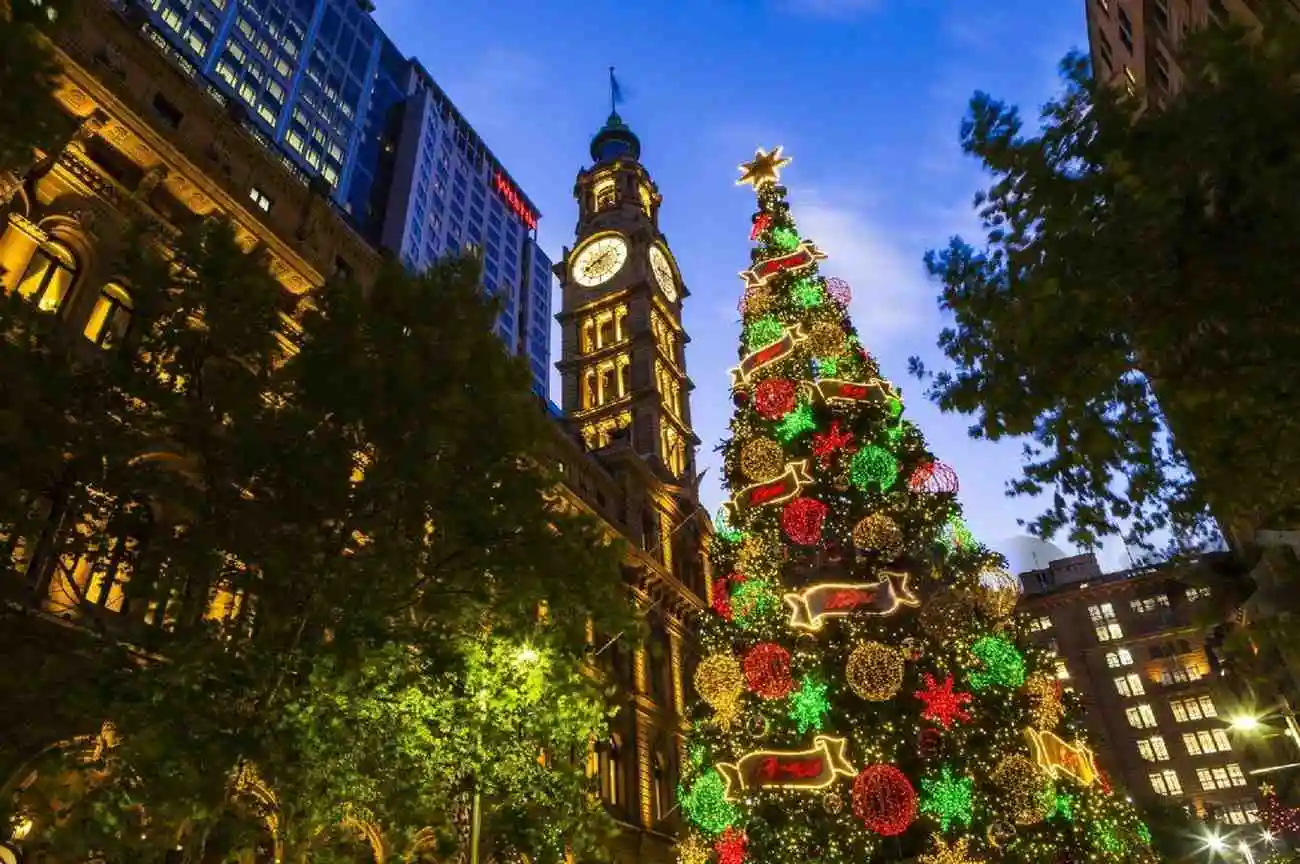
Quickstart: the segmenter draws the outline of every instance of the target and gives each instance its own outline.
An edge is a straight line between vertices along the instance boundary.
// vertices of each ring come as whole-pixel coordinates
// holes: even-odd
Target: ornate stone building
[[[669,860],[676,823],[674,793],[682,760],[686,685],[695,667],[692,619],[704,608],[711,582],[704,553],[711,526],[697,499],[696,478],[680,309],[686,290],[657,224],[660,195],[638,159],[640,143],[613,117],[592,143],[594,166],[578,176],[578,247],[556,269],[562,281],[564,416],[556,419],[554,449],[572,503],[598,516],[630,545],[624,573],[645,617],[644,641],[635,634],[593,634],[593,653],[619,686],[620,709],[607,740],[595,743],[588,763],[611,812],[626,828],[615,859],[622,863]],[[43,154],[36,170],[23,177],[0,177],[0,286],[29,299],[86,336],[88,350],[113,344],[129,328],[133,307],[129,286],[115,279],[111,264],[129,221],[143,217],[165,227],[204,217],[229,217],[246,249],[261,244],[270,254],[273,273],[285,293],[285,308],[341,270],[366,282],[377,268],[380,255],[335,212],[327,193],[260,141],[218,94],[201,86],[167,50],[142,36],[138,21],[97,0],[88,0],[57,48],[64,73],[54,97],[79,126],[59,153]],[[0,792],[12,789],[38,742],[9,740],[0,734]],[[286,333],[297,325],[285,314]]]

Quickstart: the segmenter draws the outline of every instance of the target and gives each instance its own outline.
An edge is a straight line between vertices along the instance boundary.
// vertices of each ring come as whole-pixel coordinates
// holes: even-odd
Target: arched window
[[[607,177],[597,182],[594,188],[594,198],[595,210],[600,211],[606,209],[615,205],[617,198],[615,182],[612,178]]]
[[[55,313],[60,311],[74,284],[79,270],[77,259],[67,247],[57,242],[48,242],[35,251],[17,286],[17,290],[20,296],[33,302],[43,311]]]
[[[100,295],[83,331],[85,337],[101,348],[108,349],[120,344],[127,334],[133,314],[133,302],[129,293],[119,284],[110,281],[101,288]]]

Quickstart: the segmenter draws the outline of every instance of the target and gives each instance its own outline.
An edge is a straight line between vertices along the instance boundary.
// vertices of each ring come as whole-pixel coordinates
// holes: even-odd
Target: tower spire
[[[609,86],[610,94],[611,116],[617,113],[616,108],[619,98],[619,90],[615,74],[615,68],[612,64],[609,68]]]

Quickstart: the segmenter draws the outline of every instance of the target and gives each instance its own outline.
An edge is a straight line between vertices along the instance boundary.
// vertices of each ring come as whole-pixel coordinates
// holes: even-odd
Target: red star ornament
[[[814,433],[812,441],[813,452],[823,468],[829,467],[836,453],[842,451],[847,455],[858,449],[853,444],[854,437],[852,433],[841,430],[840,421],[837,419],[832,421],[830,429],[822,433]]]
[[[766,212],[762,212],[757,214],[754,220],[750,236],[751,241],[757,240],[762,233],[772,224],[772,215]]]
[[[940,723],[947,730],[955,720],[965,722],[970,721],[970,714],[962,707],[970,702],[973,696],[967,692],[953,692],[954,678],[949,674],[941,685],[937,683],[933,675],[926,673],[924,677],[925,689],[915,692],[915,696],[926,704],[921,717]]]

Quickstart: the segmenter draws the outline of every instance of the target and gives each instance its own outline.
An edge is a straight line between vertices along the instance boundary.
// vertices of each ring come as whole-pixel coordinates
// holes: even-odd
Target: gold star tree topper
[[[777,146],[770,153],[761,148],[757,149],[753,160],[738,166],[743,176],[737,181],[737,185],[751,185],[757,190],[768,184],[774,184],[779,182],[779,170],[792,162],[791,158],[782,156],[783,146]]]

